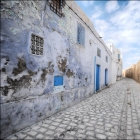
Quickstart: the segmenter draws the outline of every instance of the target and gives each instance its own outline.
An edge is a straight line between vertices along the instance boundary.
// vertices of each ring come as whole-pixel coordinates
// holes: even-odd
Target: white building
[[[116,82],[116,77],[121,75],[122,66],[121,65],[122,60],[118,61],[118,55],[120,52],[112,44],[112,50],[110,50],[98,34],[89,18],[84,13],[77,5],[74,1],[66,1],[66,5],[61,1],[22,1],[2,1],[1,19],[1,88],[2,92],[1,99],[1,129],[3,138],[49,116],[83,100],[84,99],[92,95],[97,91],[103,89],[105,86],[110,85]],[[112,51],[115,50],[115,55]]]
[[[121,79],[122,75],[122,64],[123,66],[122,59],[122,55],[119,49],[115,47],[112,43],[108,43],[107,45],[111,52],[113,60],[112,63],[112,77],[111,75],[112,79],[112,84],[116,82],[116,80],[117,80]]]

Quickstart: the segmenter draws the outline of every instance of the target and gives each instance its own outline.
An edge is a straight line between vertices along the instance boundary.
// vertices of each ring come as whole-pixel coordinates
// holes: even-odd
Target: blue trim
[[[94,93],[96,93],[96,55],[94,58]]]
[[[100,65],[96,65],[96,90],[97,92],[100,88]]]
[[[106,67],[105,72],[105,87],[108,83],[108,69]]]

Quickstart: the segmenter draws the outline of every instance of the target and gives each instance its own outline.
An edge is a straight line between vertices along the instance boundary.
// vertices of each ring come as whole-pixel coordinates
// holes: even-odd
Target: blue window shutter
[[[63,85],[63,76],[55,76],[54,79],[54,86],[58,86]]]
[[[85,29],[86,28],[82,27],[82,42],[81,42],[84,47],[85,41]]]
[[[78,23],[77,28],[77,42],[82,45],[84,46],[85,40],[85,30],[84,25],[83,27],[81,23]]]

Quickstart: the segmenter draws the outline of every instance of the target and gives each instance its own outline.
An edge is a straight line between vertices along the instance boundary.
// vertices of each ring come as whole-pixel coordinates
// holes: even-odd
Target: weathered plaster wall
[[[90,85],[91,83],[91,73],[89,68],[84,66],[81,60],[82,56],[85,56],[86,52],[81,50],[87,48],[82,48],[75,44],[76,38],[77,20],[70,15],[67,11],[69,9],[64,10],[65,17],[60,18],[52,12],[50,11],[49,6],[46,6],[46,12],[43,11],[45,2],[21,1],[23,2],[15,1],[3,1],[1,13],[2,17],[1,22],[2,27],[1,50],[1,70],[2,74],[1,85],[2,94],[1,98],[2,108],[2,137],[5,137],[12,133],[13,133],[58,111],[65,108],[70,105],[82,100],[90,95],[93,91]],[[29,47],[30,47],[30,38],[32,32],[43,37],[44,39],[44,56],[39,56],[31,55]],[[53,93],[53,79],[54,75],[64,75],[64,85],[65,91],[60,93]]]
[[[112,65],[110,57],[108,56],[108,63],[105,62],[105,57],[108,53],[103,45],[79,18],[66,6],[62,9],[65,16],[61,18],[51,11],[48,5],[45,6],[45,1],[2,1],[1,12],[1,78],[1,123],[2,129],[1,127],[2,138],[6,137],[13,133],[47,117],[90,96],[94,93],[94,58],[96,55],[97,61],[95,62],[101,66],[101,72],[100,89],[104,87],[105,69],[108,68],[109,74],[109,78],[108,83],[111,84],[111,65]],[[30,54],[31,33],[33,33],[44,38],[44,52],[43,56],[38,56]],[[85,45],[84,47],[77,44],[77,23],[78,21],[82,23],[86,31]],[[56,93],[54,91],[54,76],[59,75],[64,76],[64,91]],[[68,4],[79,11],[79,15],[83,17],[91,28],[95,30],[89,19],[85,16],[74,2],[69,1]],[[97,57],[97,47],[101,49],[102,57],[100,58]],[[91,44],[89,40],[93,40]]]

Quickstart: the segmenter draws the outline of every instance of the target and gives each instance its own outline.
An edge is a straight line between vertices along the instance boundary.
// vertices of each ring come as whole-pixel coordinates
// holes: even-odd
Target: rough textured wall
[[[132,67],[126,70],[125,71],[125,77],[131,78],[138,82],[139,84],[140,82],[140,60],[138,63],[132,66],[130,66]]]
[[[91,52],[90,48],[86,47],[82,47],[76,44],[77,34],[77,21],[74,16],[70,15],[70,11],[66,6],[63,10],[65,16],[61,18],[51,11],[49,6],[47,4],[45,10],[45,1],[2,1],[1,4],[1,64],[1,111],[1,136],[2,138],[6,137],[15,132],[34,123],[43,119],[46,117],[51,115],[90,96],[93,92],[93,85],[91,85],[92,78],[91,63],[92,62],[87,52]],[[44,38],[44,56],[37,56],[30,54],[30,43],[32,33],[40,36]],[[64,76],[64,92],[55,93],[53,92],[54,88],[53,81],[55,75],[60,75]]]

